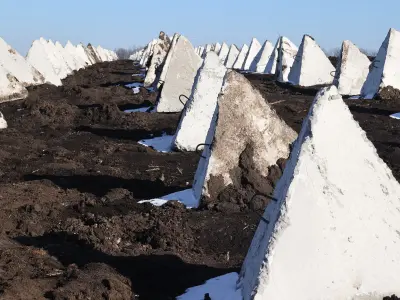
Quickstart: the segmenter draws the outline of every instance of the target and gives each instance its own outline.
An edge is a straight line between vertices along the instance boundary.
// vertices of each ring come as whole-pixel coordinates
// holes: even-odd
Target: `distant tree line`
[[[145,47],[137,46],[133,46],[129,48],[119,48],[115,49],[115,53],[116,53],[119,59],[129,59],[130,56],[135,52]]]
[[[329,56],[339,57],[341,52],[341,48],[339,47],[335,48],[334,48],[328,51],[324,50],[325,54]],[[360,48],[360,51],[369,57],[374,57],[377,55],[377,51],[363,48]]]

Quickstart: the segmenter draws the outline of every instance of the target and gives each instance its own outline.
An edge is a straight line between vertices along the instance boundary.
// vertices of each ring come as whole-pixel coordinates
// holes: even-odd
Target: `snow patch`
[[[394,119],[399,119],[400,121],[400,112],[398,113],[396,113],[389,116]]]
[[[155,206],[161,206],[165,204],[170,201],[178,201],[182,203],[188,208],[197,208],[198,206],[198,202],[194,197],[193,190],[191,189],[187,189],[182,191],[177,192],[158,198],[148,200],[144,200],[137,202],[140,203],[150,203],[154,205]]]
[[[145,145],[143,146],[149,147],[159,152],[165,152],[163,153],[172,152],[172,148],[171,147],[174,136],[172,135],[168,135],[164,134],[163,136],[150,139],[144,139],[139,141],[138,144]]]

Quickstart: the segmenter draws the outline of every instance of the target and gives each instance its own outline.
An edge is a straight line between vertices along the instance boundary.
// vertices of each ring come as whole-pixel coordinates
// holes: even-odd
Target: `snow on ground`
[[[143,112],[147,112],[150,108],[151,107],[143,107],[139,108],[133,109],[124,110],[125,113]]]
[[[150,139],[148,139],[140,140],[138,143],[145,146],[150,147],[157,151],[166,153],[172,151],[171,147],[174,136],[172,135],[168,135],[164,134],[163,136]]]
[[[391,118],[396,119],[400,119],[400,112],[398,113],[397,113],[390,115]]]
[[[143,83],[135,82],[130,84],[125,85],[125,87],[129,88],[142,87],[143,87]]]
[[[192,188],[177,192],[158,198],[151,199],[149,200],[144,200],[137,203],[150,203],[156,206],[161,206],[170,201],[176,200],[182,203],[188,208],[197,208],[198,206],[198,201],[195,199],[194,194]]]
[[[238,273],[231,273],[224,275],[208,280],[205,284],[198,286],[190,288],[182,295],[176,298],[179,300],[201,300],[206,299],[204,294],[209,294],[210,299],[215,300],[242,300],[241,294],[240,290],[236,290],[236,284],[238,277]]]

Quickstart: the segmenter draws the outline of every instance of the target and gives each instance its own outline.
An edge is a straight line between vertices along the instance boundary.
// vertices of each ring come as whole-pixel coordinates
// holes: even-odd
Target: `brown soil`
[[[260,218],[258,213],[268,200],[255,198],[253,205],[237,208],[187,210],[178,202],[171,202],[159,208],[148,204],[137,204],[138,200],[160,196],[190,187],[199,158],[197,153],[159,153],[136,143],[141,139],[174,132],[179,118],[179,114],[123,113],[123,109],[152,105],[157,97],[143,89],[136,96],[122,84],[144,79],[131,74],[140,72],[129,60],[107,63],[100,63],[78,72],[64,80],[63,88],[46,85],[30,88],[30,96],[25,100],[0,104],[0,108],[10,127],[0,132],[0,220],[0,299],[173,299],[190,287],[201,284],[206,280],[226,273],[239,270]],[[394,102],[349,101],[349,105],[355,116],[377,147],[379,153],[392,169],[398,180],[400,176],[400,122],[387,117],[390,113],[400,111]],[[313,89],[300,91],[277,85],[264,76],[249,75],[251,80],[274,106],[283,119],[298,132],[315,93]],[[241,181],[251,181],[251,174],[246,173],[246,153],[243,153]],[[239,196],[226,190],[223,196],[231,202]],[[277,178],[273,178],[269,184],[273,185]]]

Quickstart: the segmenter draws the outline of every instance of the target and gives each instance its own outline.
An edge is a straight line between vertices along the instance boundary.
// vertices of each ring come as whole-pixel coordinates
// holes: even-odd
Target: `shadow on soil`
[[[100,197],[104,196],[111,190],[117,188],[123,188],[130,191],[133,195],[134,198],[141,199],[148,199],[162,196],[182,190],[182,187],[166,186],[162,181],[158,179],[154,181],[135,179],[127,179],[105,175],[76,175],[68,176],[46,175],[26,174],[23,179],[26,181],[45,180],[49,180],[63,189],[76,189],[82,193],[90,193]]]
[[[187,288],[203,284],[206,280],[231,272],[239,271],[236,268],[224,269],[186,263],[177,256],[168,254],[160,255],[118,256],[112,256],[96,250],[85,244],[85,242],[72,235],[64,233],[53,233],[37,237],[17,237],[15,240],[27,246],[31,246],[44,249],[52,256],[56,257],[65,267],[73,263],[81,267],[89,263],[103,263],[112,267],[124,276],[130,279],[132,284],[132,289],[134,293],[140,295],[140,299],[152,300],[163,299],[172,299],[184,293]]]
[[[87,126],[80,126],[75,129],[78,131],[88,132],[99,136],[111,138],[116,139],[121,139],[125,140],[138,141],[144,139],[148,139],[153,138],[158,136],[162,136],[164,130],[156,131],[150,131],[142,129],[136,130],[112,129],[106,128],[102,128]]]

